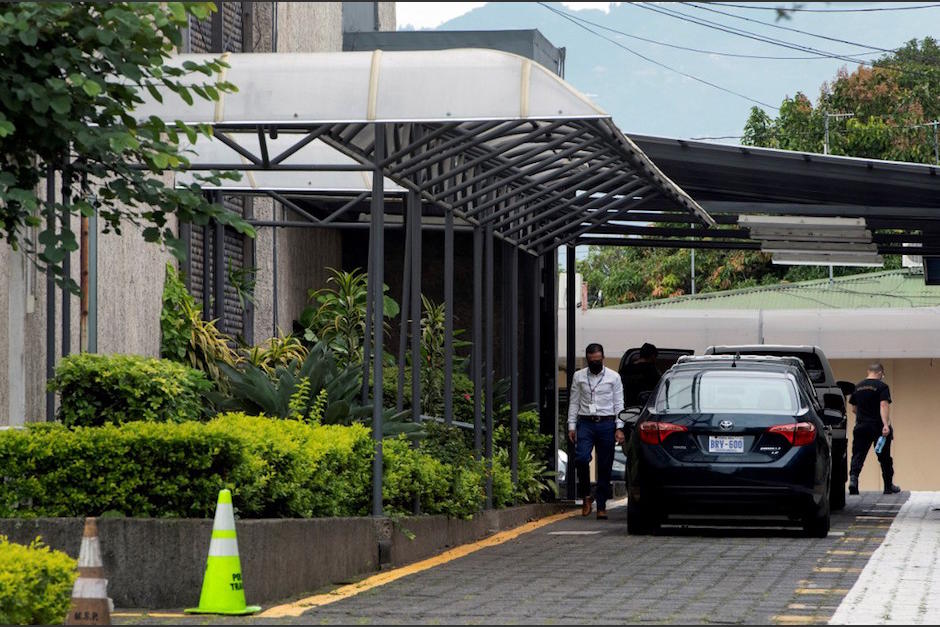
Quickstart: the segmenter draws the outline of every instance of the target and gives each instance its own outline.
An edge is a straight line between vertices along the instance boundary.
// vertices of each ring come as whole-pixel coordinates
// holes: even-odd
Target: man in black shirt
[[[640,406],[644,404],[638,396],[643,392],[653,391],[661,378],[661,374],[656,365],[656,359],[658,355],[658,349],[651,343],[645,343],[640,347],[639,358],[632,362],[625,365],[621,375],[624,393],[624,407]]]
[[[882,472],[885,494],[899,493],[901,489],[893,483],[893,462],[890,452],[890,446],[893,439],[893,429],[890,423],[890,407],[891,399],[889,387],[883,382],[884,372],[882,364],[875,362],[868,366],[867,378],[857,384],[854,392],[849,399],[856,415],[856,423],[853,433],[852,460],[849,481],[849,494],[858,495],[858,479],[869,449],[882,435],[886,438],[884,446],[877,456]]]

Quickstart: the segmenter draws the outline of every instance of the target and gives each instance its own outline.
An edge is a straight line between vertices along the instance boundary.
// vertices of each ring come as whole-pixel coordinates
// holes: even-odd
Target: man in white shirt
[[[590,515],[594,500],[591,496],[590,467],[592,447],[597,452],[597,519],[607,519],[606,503],[611,494],[610,480],[614,456],[614,445],[624,441],[623,422],[618,416],[624,407],[622,380],[617,372],[604,366],[604,351],[600,344],[592,343],[587,346],[585,354],[588,367],[575,372],[569,394],[568,427],[569,440],[576,445],[575,464],[578,480],[578,496],[583,499],[582,516]]]

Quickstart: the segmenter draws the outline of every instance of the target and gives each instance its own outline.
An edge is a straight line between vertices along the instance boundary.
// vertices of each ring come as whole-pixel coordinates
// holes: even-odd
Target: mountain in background
[[[740,136],[751,106],[755,103],[687,78],[640,58],[591,33],[535,2],[490,3],[441,25],[436,30],[537,29],[556,46],[566,48],[566,81],[610,113],[623,132],[682,138]],[[842,60],[824,59],[775,60],[738,58],[679,50],[636,40],[592,26],[588,27],[658,62],[775,107],[785,98],[801,90],[815,102],[822,82],[832,79],[841,66],[856,67]],[[793,28],[882,49],[894,48],[913,38],[938,37],[939,9],[861,13],[797,13],[789,20],[774,21],[775,12],[726,7],[711,2],[707,7],[781,27]],[[676,45],[729,53],[785,57],[805,57],[811,54],[779,47],[696,25],[648,10],[630,3],[614,3],[608,14],[598,10],[579,10],[572,15],[630,34]],[[797,44],[840,54],[864,54],[870,60],[880,55],[877,50],[815,38],[714,13],[679,3],[664,3],[671,10]],[[560,3],[548,3],[557,10],[568,11]],[[719,141],[738,144],[734,137]],[[777,110],[764,107],[773,117]],[[760,3],[765,6],[781,6],[777,3]]]

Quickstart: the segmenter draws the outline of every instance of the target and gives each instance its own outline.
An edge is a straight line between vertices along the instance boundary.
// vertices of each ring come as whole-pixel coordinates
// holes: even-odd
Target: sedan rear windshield
[[[655,413],[660,414],[689,413],[751,413],[795,415],[799,410],[799,401],[795,385],[791,378],[783,373],[751,372],[724,370],[710,371],[680,372],[667,376],[660,386],[655,404]]]

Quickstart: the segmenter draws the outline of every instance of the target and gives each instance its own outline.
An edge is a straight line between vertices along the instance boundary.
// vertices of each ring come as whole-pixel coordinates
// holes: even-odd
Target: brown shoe
[[[584,497],[583,501],[582,512],[582,516],[589,516],[591,512],[593,503],[593,498],[589,496],[588,497]]]
[[[598,510],[596,514],[596,519],[599,520],[607,520],[608,518],[607,514],[605,510]]]

